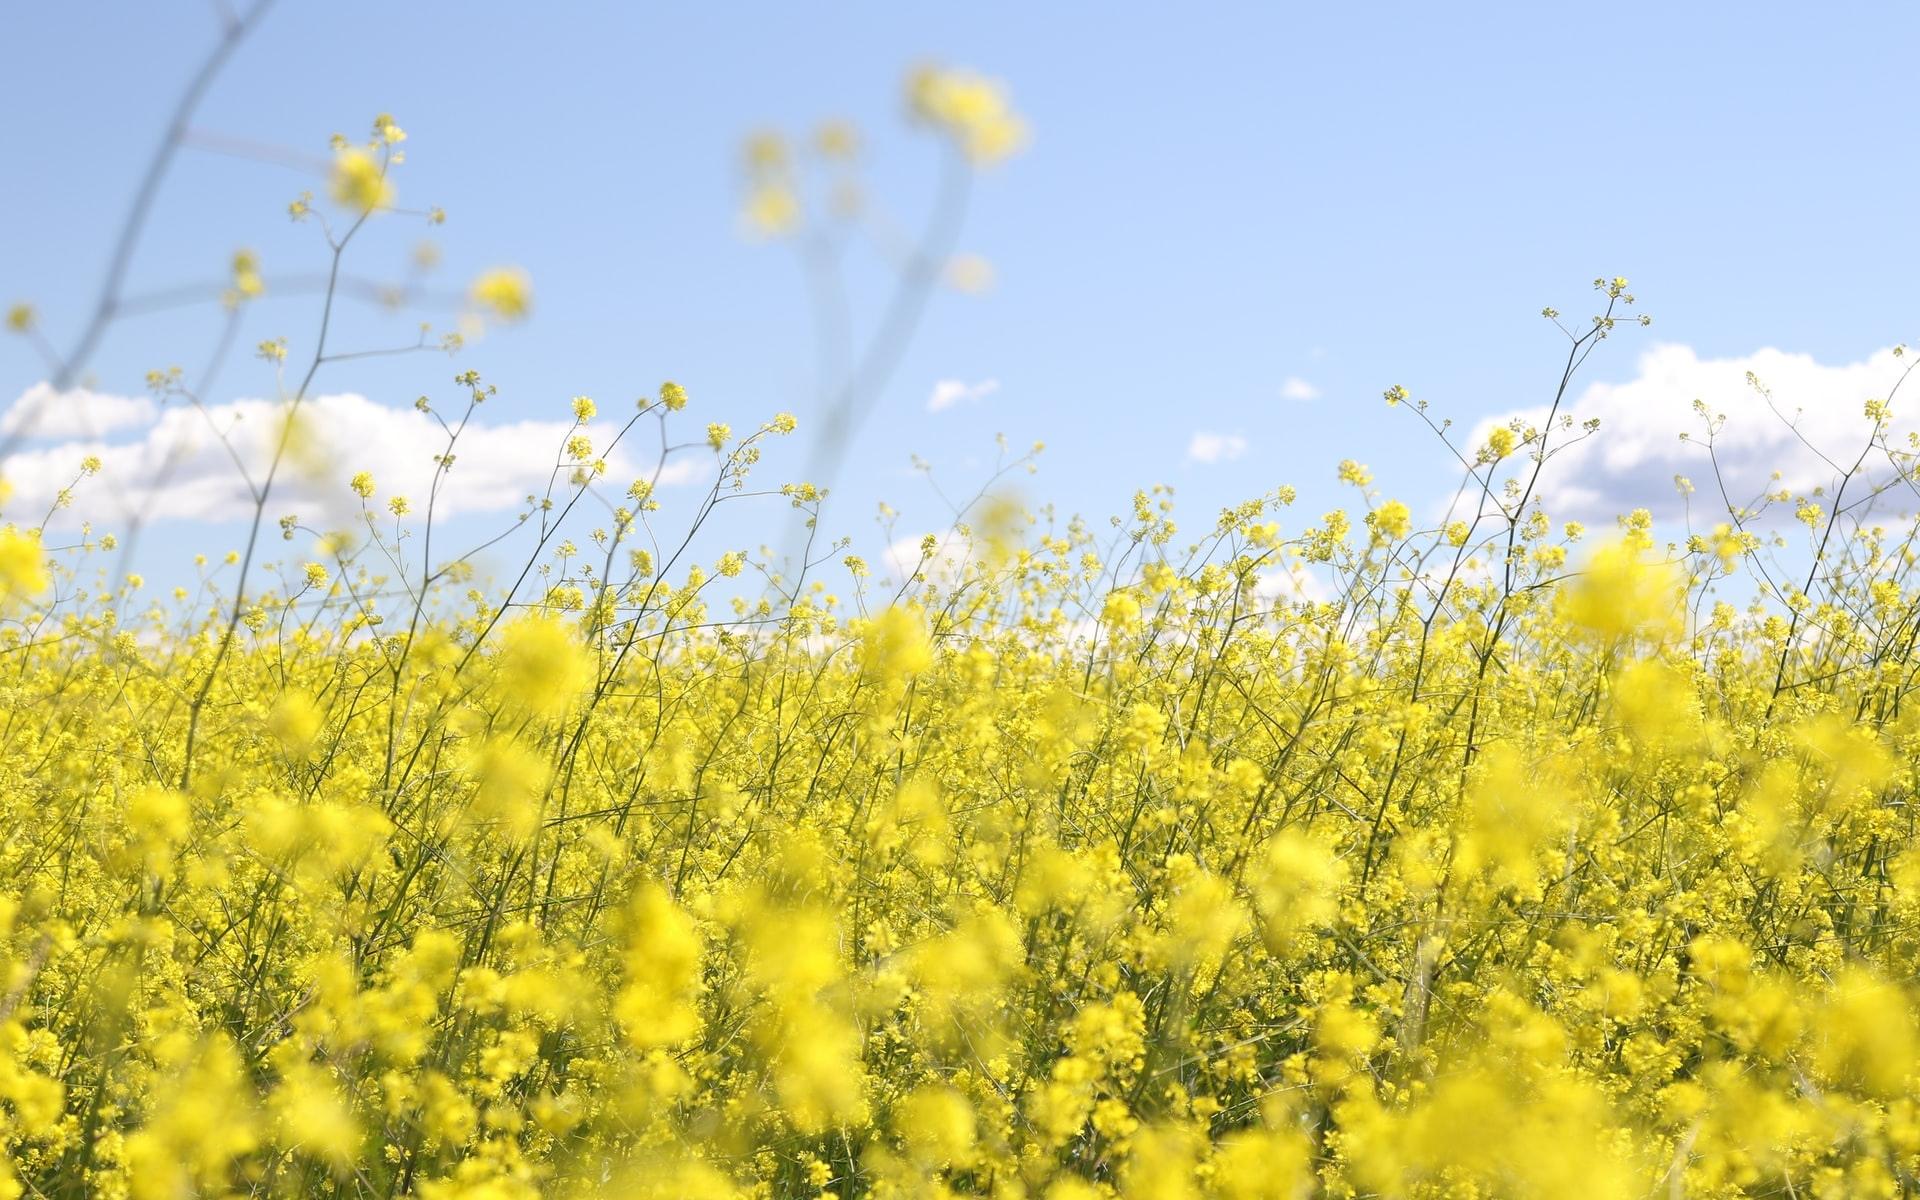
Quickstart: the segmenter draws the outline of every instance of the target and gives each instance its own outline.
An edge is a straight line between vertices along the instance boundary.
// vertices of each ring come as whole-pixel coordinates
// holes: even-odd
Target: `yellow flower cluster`
[[[1012,108],[1000,83],[970,71],[927,66],[914,70],[907,83],[909,109],[915,117],[952,136],[971,160],[986,166],[1017,152],[1027,141],[1027,125]]]
[[[487,270],[475,279],[470,288],[470,299],[476,306],[503,321],[511,322],[525,319],[532,307],[531,282],[526,272],[518,268],[500,267]]]

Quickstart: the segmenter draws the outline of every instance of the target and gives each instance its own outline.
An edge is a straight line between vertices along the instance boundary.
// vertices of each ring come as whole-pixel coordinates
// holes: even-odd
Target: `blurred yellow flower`
[[[969,71],[926,65],[911,71],[905,87],[911,115],[951,136],[973,162],[989,166],[1022,149],[1029,135],[1024,120],[1013,110],[1000,83]]]
[[[503,321],[513,322],[525,319],[530,313],[532,298],[530,278],[524,270],[516,267],[499,267],[486,270],[474,280],[469,289],[469,297],[476,306]]]
[[[336,203],[352,211],[363,213],[391,206],[394,190],[386,175],[386,167],[367,150],[349,147],[336,152],[330,180],[330,194]]]

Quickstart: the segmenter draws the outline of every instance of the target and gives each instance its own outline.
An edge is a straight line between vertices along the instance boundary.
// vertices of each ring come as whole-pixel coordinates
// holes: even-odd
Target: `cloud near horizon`
[[[1634,377],[1622,383],[1591,383],[1564,410],[1576,423],[1598,418],[1599,432],[1553,456],[1544,470],[1539,495],[1553,517],[1598,523],[1644,506],[1659,520],[1677,519],[1687,507],[1673,477],[1687,476],[1696,488],[1690,507],[1697,518],[1720,519],[1725,515],[1706,448],[1704,423],[1694,408],[1696,398],[1727,419],[1714,436],[1714,452],[1727,493],[1736,504],[1748,505],[1767,490],[1785,487],[1799,494],[1834,483],[1837,473],[1827,460],[1849,466],[1859,455],[1872,427],[1862,412],[1867,399],[1887,399],[1913,361],[1884,348],[1853,364],[1825,365],[1808,355],[1767,348],[1734,358],[1703,358],[1686,345],[1663,343],[1641,354]],[[1512,410],[1480,421],[1471,429],[1469,447],[1483,446],[1494,427],[1516,420],[1537,427],[1546,421],[1547,407]],[[1920,422],[1901,413],[1920,410],[1920,398],[1895,393],[1893,431],[1899,441]],[[1565,444],[1573,435],[1556,429],[1548,445]],[[1772,403],[1749,380],[1749,375],[1771,393]]]
[[[27,430],[23,446],[4,463],[4,476],[13,489],[9,512],[39,515],[74,478],[85,456],[97,455],[103,463],[98,477],[81,482],[74,505],[55,524],[75,525],[84,519],[103,529],[142,513],[151,521],[220,521],[250,517],[254,502],[236,460],[258,481],[263,477],[281,433],[284,404],[250,398],[197,409],[84,391],[56,394],[41,383],[29,389],[0,418],[0,431]],[[297,436],[268,501],[269,517],[295,512],[307,523],[333,528],[353,523],[360,504],[347,482],[359,470],[373,474],[380,504],[397,493],[423,511],[446,434],[431,416],[411,408],[392,408],[355,393],[319,395],[303,404]],[[435,517],[516,510],[530,493],[543,494],[572,426],[566,421],[538,420],[486,423],[484,407],[461,435],[439,495]],[[617,492],[654,468],[654,456],[610,447],[618,425],[594,421],[586,430],[609,467],[603,481]],[[711,469],[694,451],[667,462],[661,484],[689,483]],[[557,487],[568,486],[564,467]]]
[[[1307,402],[1318,398],[1321,394],[1320,388],[1299,376],[1290,376],[1281,384],[1280,393],[1283,398],[1294,401]]]
[[[926,404],[926,411],[933,413],[944,411],[960,404],[976,402],[998,391],[1000,384],[996,378],[989,378],[973,383],[957,379],[944,379],[935,383]]]
[[[1246,438],[1238,434],[1223,434],[1204,431],[1198,431],[1191,437],[1186,453],[1187,461],[1191,463],[1211,464],[1239,459],[1250,446]]]

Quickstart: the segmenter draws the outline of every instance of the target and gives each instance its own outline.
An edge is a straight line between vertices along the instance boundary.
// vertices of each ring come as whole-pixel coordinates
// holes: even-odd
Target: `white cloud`
[[[99,478],[83,482],[69,518],[103,525],[144,513],[149,520],[224,520],[249,516],[254,503],[235,459],[257,484],[263,477],[280,437],[286,407],[278,402],[241,400],[199,409],[167,405],[131,440],[75,436],[48,444],[43,438],[7,459],[4,475],[14,488],[13,513],[40,511],[72,482],[82,458],[92,453],[103,461]],[[294,512],[312,524],[336,527],[350,522],[360,503],[347,486],[354,472],[371,471],[381,498],[403,493],[423,512],[446,435],[430,414],[382,405],[356,393],[318,396],[302,405],[296,439],[268,500],[271,517]],[[460,436],[436,506],[436,517],[516,509],[529,493],[544,494],[570,428],[568,422],[545,420],[486,423],[484,409]],[[610,449],[617,425],[596,421],[585,430],[608,465],[605,482],[617,492],[635,477],[651,475],[656,457],[638,444]],[[708,473],[710,466],[699,454],[691,452],[669,461],[660,482],[680,484]],[[566,492],[568,470],[563,466],[555,492]]]
[[[964,402],[969,403],[976,402],[996,392],[1000,386],[998,379],[990,378],[973,383],[955,379],[942,379],[935,384],[926,404],[927,412],[940,412]]]
[[[1289,400],[1305,402],[1317,399],[1321,394],[1320,389],[1308,381],[1297,376],[1290,376],[1281,384],[1280,393],[1282,397]]]
[[[1298,559],[1289,558],[1281,566],[1258,574],[1254,593],[1268,603],[1301,602],[1321,603],[1333,599],[1333,592],[1326,579]]]
[[[1807,356],[1769,348],[1735,358],[1703,359],[1685,345],[1661,345],[1641,355],[1636,376],[1622,384],[1592,383],[1565,410],[1578,423],[1597,418],[1602,423],[1598,433],[1549,459],[1539,493],[1552,516],[1599,522],[1643,506],[1662,519],[1676,517],[1683,508],[1673,477],[1683,475],[1694,483],[1693,512],[1718,516],[1724,511],[1705,446],[1703,422],[1693,408],[1696,398],[1728,418],[1714,437],[1714,453],[1729,497],[1740,506],[1753,502],[1763,491],[1784,487],[1799,493],[1834,483],[1838,474],[1828,460],[1850,467],[1865,444],[1870,427],[1862,412],[1867,398],[1887,398],[1909,365],[1886,349],[1852,364],[1824,365]],[[1546,420],[1546,407],[1517,410],[1478,423],[1470,436],[1475,447],[1483,443],[1493,428],[1515,419],[1537,426]],[[1920,411],[1920,395],[1896,395],[1894,413]],[[1909,417],[1893,422],[1899,441],[1920,424]],[[1772,412],[1767,398],[1748,382],[1749,372],[1772,393]],[[1565,443],[1574,435],[1556,429],[1549,445]]]
[[[0,434],[37,438],[75,438],[96,437],[116,430],[149,423],[158,414],[158,406],[148,397],[126,397],[75,389],[62,393],[56,392],[49,383],[42,382],[29,387],[0,417]]]
[[[1239,434],[1221,434],[1202,431],[1194,433],[1188,445],[1187,456],[1188,461],[1209,464],[1237,459],[1248,449],[1248,441]]]
[[[925,551],[923,537],[902,537],[891,542],[882,553],[885,576],[889,581],[899,584],[916,577],[923,582],[948,585],[958,580],[974,554],[971,543],[956,530],[951,528],[937,535],[931,553]]]

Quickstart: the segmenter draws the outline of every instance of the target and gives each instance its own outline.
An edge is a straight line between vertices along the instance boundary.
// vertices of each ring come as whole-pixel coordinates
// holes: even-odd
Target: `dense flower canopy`
[[[229,645],[217,588],[199,620],[80,578],[21,531],[0,539],[7,602],[0,781],[6,970],[0,1085],[15,1189],[133,1194],[900,1196],[1714,1195],[1892,1195],[1912,1180],[1920,1134],[1911,1088],[1920,1046],[1913,996],[1920,860],[1913,850],[1913,530],[1855,527],[1811,594],[1715,603],[1760,539],[1657,546],[1642,518],[1591,550],[1489,486],[1468,518],[1422,531],[1396,501],[1284,534],[1290,491],[1247,503],[1182,551],[1167,500],[1147,494],[1109,539],[995,510],[960,554],[881,594],[859,566],[844,597],[796,579],[781,605],[713,594],[746,556],[666,580],[645,551],[511,608],[434,583],[382,614],[376,483],[355,479],[372,540],[255,598]],[[1302,560],[1335,583],[1324,601],[1275,595]],[[723,452],[733,488],[785,416]],[[592,538],[607,552],[654,519],[652,501]]]

